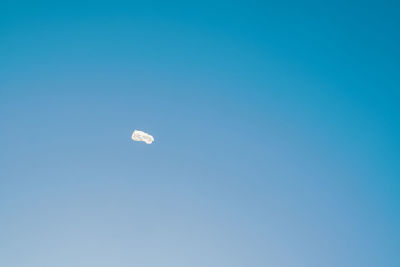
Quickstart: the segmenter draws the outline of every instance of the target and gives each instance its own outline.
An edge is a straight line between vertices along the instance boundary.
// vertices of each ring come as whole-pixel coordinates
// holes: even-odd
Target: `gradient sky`
[[[400,5],[398,1],[290,1],[125,1],[130,3],[115,1],[1,1],[0,6],[0,266],[15,267],[205,267],[289,267],[400,267]],[[155,142],[151,145],[133,142],[130,137],[134,128],[154,134]]]

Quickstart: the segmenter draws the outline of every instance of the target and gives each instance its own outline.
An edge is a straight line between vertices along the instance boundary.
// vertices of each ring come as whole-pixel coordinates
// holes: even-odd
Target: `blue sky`
[[[83,2],[7,1],[0,6],[0,266],[18,267],[109,266],[127,267],[264,266],[352,266],[400,266],[400,101],[399,4],[394,1],[293,1],[277,2],[267,1],[135,2],[103,1]],[[131,142],[130,135],[135,128],[153,134],[156,142],[151,145]]]

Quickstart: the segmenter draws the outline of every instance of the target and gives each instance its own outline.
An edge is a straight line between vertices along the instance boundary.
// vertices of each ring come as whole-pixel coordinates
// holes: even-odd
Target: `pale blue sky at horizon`
[[[121,1],[3,1],[0,7],[0,267],[107,267],[149,267],[244,266],[355,267],[400,267],[400,64],[399,3],[395,1],[306,1],[200,1],[132,1],[128,3]],[[154,135],[155,142],[150,145],[131,141],[134,128]]]

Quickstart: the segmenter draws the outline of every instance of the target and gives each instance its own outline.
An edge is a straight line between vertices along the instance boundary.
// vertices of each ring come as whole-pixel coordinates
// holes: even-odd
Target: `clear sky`
[[[400,267],[400,15],[399,1],[290,1],[64,1],[0,1],[0,266],[11,267],[201,267],[264,267],[269,266],[280,267]],[[156,138],[152,145],[133,142],[130,137],[134,128],[148,132]]]

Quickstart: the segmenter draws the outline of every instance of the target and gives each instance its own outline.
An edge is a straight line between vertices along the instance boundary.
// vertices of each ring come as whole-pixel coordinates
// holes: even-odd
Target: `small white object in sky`
[[[132,140],[137,141],[142,141],[146,143],[146,144],[150,144],[155,141],[154,140],[153,136],[150,135],[142,131],[136,130],[135,129],[132,135]]]

